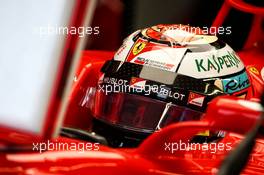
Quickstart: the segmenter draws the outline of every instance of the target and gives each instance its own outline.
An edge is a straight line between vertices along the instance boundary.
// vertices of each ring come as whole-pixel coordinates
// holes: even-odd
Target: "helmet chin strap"
[[[172,102],[168,102],[170,103],[166,103],[166,105],[161,116],[156,128],[156,130],[160,130],[162,128],[160,126],[162,122],[164,119],[164,118],[166,115],[169,109],[172,105]]]

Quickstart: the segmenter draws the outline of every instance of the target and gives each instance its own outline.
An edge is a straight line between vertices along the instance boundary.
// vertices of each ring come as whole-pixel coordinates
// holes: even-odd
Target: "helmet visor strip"
[[[151,133],[156,130],[164,127],[170,124],[183,121],[194,120],[200,120],[202,113],[183,106],[181,106],[146,97],[133,94],[123,93],[114,93],[105,94],[104,92],[97,90],[95,93],[95,98],[93,108],[91,109],[94,117],[102,121],[112,125],[126,129],[133,130],[138,132]]]
[[[141,95],[145,96],[166,102],[171,102],[175,104],[183,106],[187,106],[191,108],[196,110],[203,111],[206,109],[206,103],[216,96],[224,94],[219,88],[212,83],[208,83],[202,80],[203,79],[198,79],[184,75],[147,66],[131,63],[112,60],[107,62],[106,62],[101,71],[104,73],[103,79],[100,83],[103,88],[109,87],[109,89],[116,90],[113,92],[118,92],[118,90],[127,93]],[[202,95],[200,96],[204,98],[204,103],[197,105],[193,105],[192,103],[188,103],[190,95],[194,93]]]

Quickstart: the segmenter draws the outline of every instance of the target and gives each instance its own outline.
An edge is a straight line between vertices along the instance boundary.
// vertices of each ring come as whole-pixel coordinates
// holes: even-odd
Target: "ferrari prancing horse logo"
[[[145,42],[139,42],[137,43],[136,43],[132,51],[134,55],[137,55],[139,53],[145,48],[146,44]]]

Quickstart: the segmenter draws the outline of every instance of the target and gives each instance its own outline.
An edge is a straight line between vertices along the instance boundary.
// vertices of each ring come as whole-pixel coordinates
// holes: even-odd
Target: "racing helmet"
[[[136,31],[125,39],[122,45],[115,54],[112,60],[106,61],[102,68],[97,88],[90,87],[88,90],[89,100],[88,105],[94,117],[93,126],[93,131],[105,137],[111,146],[118,147],[135,145],[150,134],[170,124],[178,122],[193,120],[200,120],[206,109],[208,103],[215,97],[220,95],[229,94],[245,98],[250,87],[250,81],[246,71],[244,65],[239,57],[230,46],[219,40],[216,35],[211,35],[200,29],[178,24],[180,25],[158,25]]]

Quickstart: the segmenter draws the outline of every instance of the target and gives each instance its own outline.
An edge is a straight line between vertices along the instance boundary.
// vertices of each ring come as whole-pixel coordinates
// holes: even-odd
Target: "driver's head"
[[[112,146],[130,146],[140,142],[145,136],[170,124],[178,122],[193,120],[200,120],[203,112],[205,111],[208,102],[218,95],[227,94],[232,94],[241,97],[246,97],[250,84],[244,65],[240,59],[236,54],[226,43],[219,41],[217,37],[213,35],[207,35],[199,29],[181,25],[159,25],[141,30],[135,32],[125,39],[123,44],[116,53],[114,57],[111,61],[107,61],[102,68],[100,77],[97,88],[91,89],[92,94],[90,102],[91,110],[94,117],[94,131],[111,139]]]

